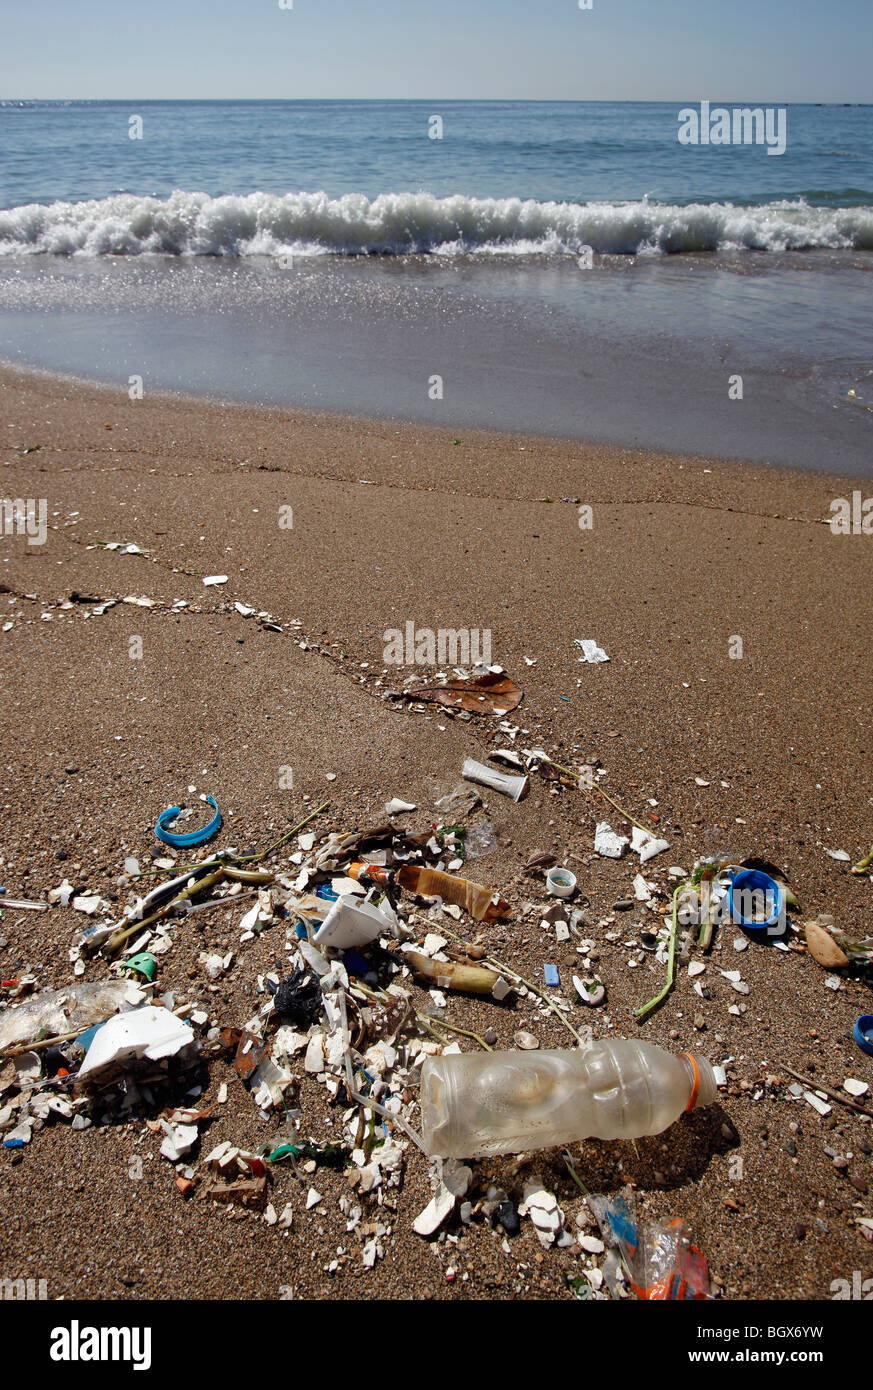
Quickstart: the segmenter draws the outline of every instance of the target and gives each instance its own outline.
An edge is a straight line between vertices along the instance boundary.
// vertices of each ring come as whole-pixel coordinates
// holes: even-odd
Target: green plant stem
[[[592,790],[596,792],[618,811],[621,816],[646,834],[652,836],[651,830],[639,823],[602,788],[593,782],[584,790]],[[579,774],[549,758],[544,760],[560,772],[571,779],[579,790],[583,789],[579,779]]]
[[[675,950],[678,925],[677,917],[678,909],[677,901],[678,895],[689,884],[681,884],[675,890],[673,896],[673,903],[672,924],[668,949],[667,979],[663,988],[653,999],[635,1011],[635,1019],[640,1022],[654,1009],[660,1005],[669,993],[674,983],[675,967]]]

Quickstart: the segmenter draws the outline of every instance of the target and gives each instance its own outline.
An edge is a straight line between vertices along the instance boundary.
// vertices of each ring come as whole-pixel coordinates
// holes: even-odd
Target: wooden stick
[[[813,1091],[818,1090],[822,1091],[832,1099],[857,1113],[873,1118],[873,1113],[854,1101],[849,1099],[820,1082],[809,1078],[798,1072],[783,1062],[779,1062],[779,1066],[798,1081],[808,1085]]]

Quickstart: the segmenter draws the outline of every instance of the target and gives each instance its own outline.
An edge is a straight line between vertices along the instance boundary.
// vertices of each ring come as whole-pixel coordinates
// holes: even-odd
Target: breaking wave
[[[575,254],[588,247],[603,254],[683,253],[740,249],[777,252],[808,249],[873,250],[873,207],[814,207],[799,199],[748,206],[726,203],[676,205],[649,201],[580,203],[470,197],[462,194],[439,198],[427,193],[386,193],[370,199],[360,193],[331,198],[323,192],[213,196],[179,190],[166,199],[119,193],[99,200],[28,205],[0,211],[0,254],[108,255],[245,256],[392,254],[488,255]]]

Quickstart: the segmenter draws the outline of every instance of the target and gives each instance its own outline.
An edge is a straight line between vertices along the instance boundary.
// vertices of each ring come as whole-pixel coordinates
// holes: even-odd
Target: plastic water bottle
[[[716,1098],[716,1079],[708,1061],[688,1053],[673,1055],[651,1043],[619,1039],[596,1041],[579,1050],[513,1051],[427,1057],[422,1069],[421,1100],[424,1145],[432,1156],[468,1158],[533,1150],[595,1137],[603,1139],[629,1139],[663,1132],[686,1110],[711,1104]]]

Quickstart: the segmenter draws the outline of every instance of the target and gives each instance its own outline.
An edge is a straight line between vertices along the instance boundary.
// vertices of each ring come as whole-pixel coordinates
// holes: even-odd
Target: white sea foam
[[[653,202],[596,203],[541,202],[516,198],[488,199],[456,195],[441,198],[425,193],[387,193],[372,199],[356,193],[333,199],[321,192],[212,197],[199,193],[176,191],[167,199],[120,194],[98,200],[33,204],[0,211],[0,254],[41,253],[65,255],[143,254],[249,256],[435,252],[444,255],[473,254],[490,255],[573,254],[588,246],[598,253],[637,254],[729,250],[873,249],[873,207],[836,208],[811,206],[799,199],[745,207],[727,203],[676,205]]]

